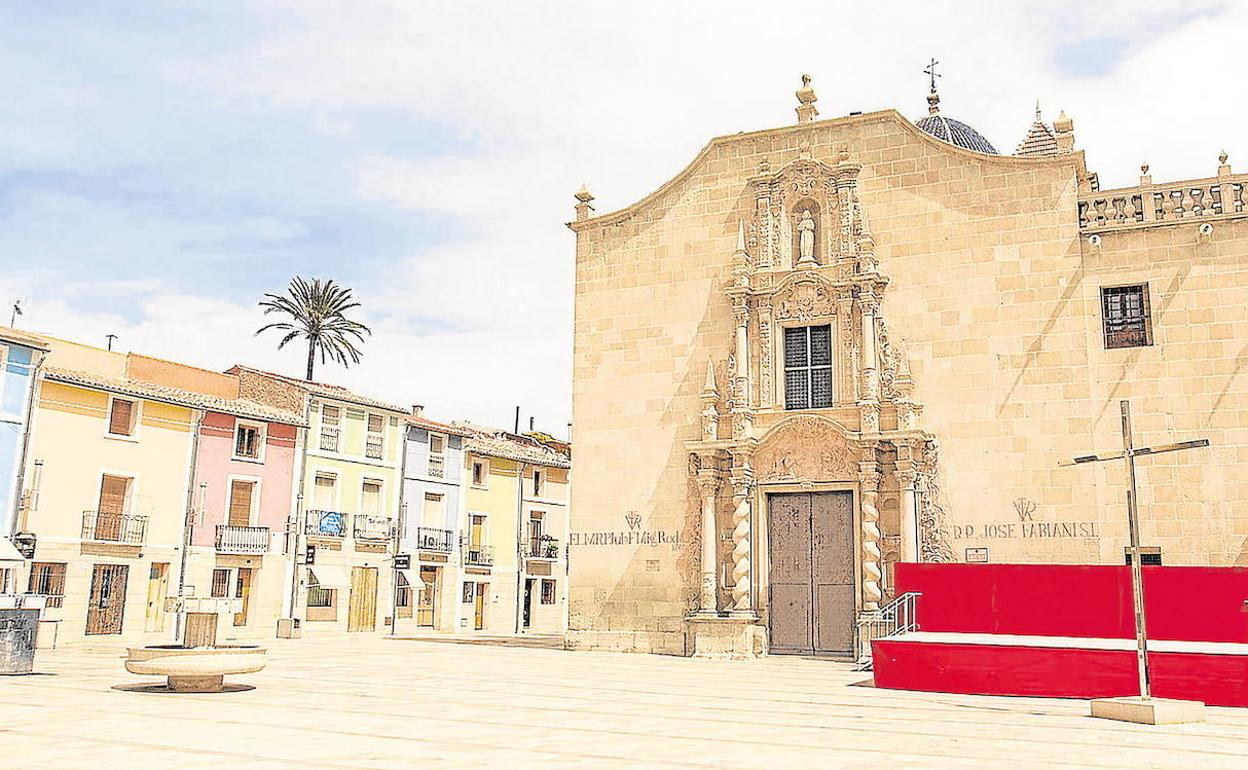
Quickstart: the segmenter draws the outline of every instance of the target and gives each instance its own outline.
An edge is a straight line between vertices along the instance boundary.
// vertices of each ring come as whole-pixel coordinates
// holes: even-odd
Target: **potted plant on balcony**
[[[557,539],[548,534],[543,534],[540,539],[540,548],[539,553],[545,558],[553,559],[558,557],[558,553],[559,547]]]

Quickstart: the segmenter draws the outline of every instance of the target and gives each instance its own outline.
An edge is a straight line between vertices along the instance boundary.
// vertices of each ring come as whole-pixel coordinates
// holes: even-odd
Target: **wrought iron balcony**
[[[91,511],[85,511],[83,515],[82,540],[133,545],[141,545],[145,540],[148,516]]]
[[[487,567],[492,565],[494,560],[494,551],[493,546],[479,544],[475,545],[465,541],[462,547],[462,552],[464,564],[472,566],[482,566]]]
[[[557,538],[549,535],[542,535],[539,537],[531,537],[528,542],[526,554],[529,558],[538,559],[546,559],[553,560],[559,558],[559,542]]]
[[[341,539],[346,537],[348,515],[342,512],[310,509],[305,512],[305,534],[316,537]]]
[[[356,515],[354,519],[354,536],[355,540],[383,541],[388,540],[392,534],[392,523],[390,519],[383,517]]]
[[[452,549],[454,535],[451,530],[423,527],[417,527],[417,547],[421,550],[449,553]]]
[[[266,527],[238,526],[233,525],[217,525],[215,547],[217,551],[222,553],[261,554],[268,552],[270,545],[270,529]]]

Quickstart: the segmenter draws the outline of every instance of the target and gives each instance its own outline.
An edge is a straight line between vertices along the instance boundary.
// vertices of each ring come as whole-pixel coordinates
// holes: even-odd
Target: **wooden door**
[[[231,480],[230,494],[227,524],[231,526],[246,527],[251,526],[252,520],[253,497],[255,485],[255,481]]]
[[[374,567],[357,567],[352,567],[352,573],[349,604],[348,631],[375,631],[378,570]]]
[[[145,623],[145,631],[150,633],[163,631],[165,627],[166,615],[164,605],[168,589],[169,563],[152,563],[149,572],[149,577]]]
[[[122,539],[124,517],[130,492],[131,479],[126,477],[103,475],[101,483],[94,533],[94,539],[102,541],[118,541]]]
[[[523,628],[531,628],[533,592],[535,579],[531,578],[526,578],[525,582],[523,603],[522,610],[522,624]]]
[[[236,575],[235,598],[242,600],[240,610],[233,615],[233,626],[238,627],[246,626],[249,618],[250,597],[253,573],[253,569],[240,567],[237,571]]]
[[[769,595],[768,610],[772,653],[852,656],[855,606],[854,553],[852,495],[848,492],[773,494],[768,499]]]
[[[104,564],[96,564],[93,570],[85,633],[89,635],[122,633],[128,573],[128,565]]]
[[[418,598],[416,621],[418,627],[434,628],[436,624],[436,604],[438,571],[434,568],[421,567],[420,572],[420,578],[423,586],[417,594]]]
[[[485,595],[488,588],[488,584],[478,582],[474,596],[474,629],[481,631],[484,627],[485,603]]]

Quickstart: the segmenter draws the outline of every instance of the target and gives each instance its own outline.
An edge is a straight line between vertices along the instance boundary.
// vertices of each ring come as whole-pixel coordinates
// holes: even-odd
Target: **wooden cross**
[[[1123,443],[1123,451],[1099,455],[1095,454],[1078,456],[1069,461],[1058,464],[1063,467],[1079,464],[1110,461],[1120,459],[1125,460],[1128,482],[1127,498],[1132,584],[1137,647],[1137,666],[1141,698],[1151,698],[1144,610],[1144,597],[1139,540],[1139,524],[1135,462],[1136,457],[1207,447],[1211,444],[1208,439],[1199,439],[1150,447],[1135,448],[1133,444],[1129,400],[1120,400]]]
[[[933,57],[930,61],[928,66],[922,71],[930,76],[931,90],[932,94],[936,92],[936,78],[942,76],[935,72],[936,65],[940,63]]]

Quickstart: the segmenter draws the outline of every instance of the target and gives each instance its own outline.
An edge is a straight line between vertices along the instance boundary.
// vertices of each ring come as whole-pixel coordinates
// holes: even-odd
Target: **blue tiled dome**
[[[916,126],[928,134],[941,140],[969,150],[985,154],[998,155],[997,150],[976,130],[965,123],[936,114],[932,114],[917,121]]]

